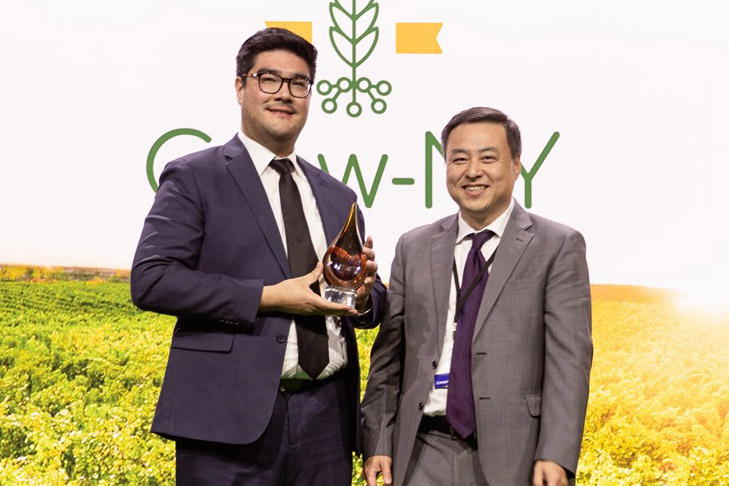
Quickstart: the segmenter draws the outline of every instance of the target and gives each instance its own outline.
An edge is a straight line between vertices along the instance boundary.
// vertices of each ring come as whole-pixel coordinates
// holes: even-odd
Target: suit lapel
[[[292,276],[281,237],[269,201],[254,165],[247,151],[236,134],[233,139],[226,144],[223,149],[227,164],[227,168],[239,187],[243,195],[250,207],[264,236],[280,267],[287,277]]]
[[[458,228],[458,219],[456,215],[444,221],[441,227],[441,232],[432,237],[431,254],[431,262],[432,282],[436,312],[436,327],[438,331],[437,346],[437,356],[441,352],[444,339],[451,285],[453,260]]]
[[[300,157],[297,157],[297,161],[309,183],[313,194],[316,200],[326,239],[328,245],[332,243],[341,230],[348,215],[350,207],[345,203],[333,197],[333,191],[329,190],[329,182],[322,176],[322,172],[310,164]]]
[[[515,203],[511,216],[497,249],[497,254],[492,267],[478,314],[473,335],[475,339],[483,326],[490,312],[526,248],[534,235],[529,230],[532,225],[528,213]]]

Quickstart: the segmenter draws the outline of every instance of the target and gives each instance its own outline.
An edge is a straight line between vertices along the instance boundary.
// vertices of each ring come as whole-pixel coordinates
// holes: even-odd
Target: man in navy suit
[[[133,263],[131,292],[134,303],[144,309],[177,316],[166,373],[151,431],[176,440],[178,485],[349,485],[351,481],[351,453],[359,448],[359,366],[354,327],[372,327],[381,321],[386,292],[377,275],[371,238],[365,242],[367,277],[358,291],[355,309],[327,301],[318,294],[323,253],[342,227],[357,196],[349,188],[296,155],[294,145],[307,119],[317,51],[309,42],[284,29],[264,29],[245,41],[238,54],[235,86],[242,117],[242,130],[224,145],[185,156],[168,164],[162,173],[156,198],[145,223]]]

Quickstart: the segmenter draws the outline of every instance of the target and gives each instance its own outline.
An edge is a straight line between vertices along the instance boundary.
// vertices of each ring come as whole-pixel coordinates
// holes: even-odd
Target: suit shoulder
[[[445,231],[453,224],[455,224],[456,215],[451,215],[429,223],[412,229],[403,234],[400,238],[400,242],[403,244],[410,244],[422,241],[429,241],[432,237]]]
[[[541,232],[558,236],[581,235],[579,231],[567,225],[532,213],[528,213],[533,225],[534,230],[539,233]]]
[[[180,181],[193,182],[199,188],[205,186],[211,181],[216,180],[222,177],[227,177],[227,172],[226,167],[227,159],[224,152],[225,145],[211,147],[185,155],[169,162],[165,166],[160,176],[159,180],[160,188],[164,182],[172,179]]]
[[[570,245],[574,244],[584,248],[586,244],[584,237],[579,231],[567,225],[549,219],[544,217],[528,213],[532,225],[529,231],[534,234],[539,241],[550,242],[558,241],[560,247],[567,242],[571,242]]]
[[[206,168],[217,163],[220,163],[225,160],[223,153],[223,145],[208,148],[182,156],[167,163],[164,169],[171,168],[188,168],[193,169],[202,168]]]

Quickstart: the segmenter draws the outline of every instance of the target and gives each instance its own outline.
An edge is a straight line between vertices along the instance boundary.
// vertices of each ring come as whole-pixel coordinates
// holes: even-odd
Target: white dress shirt
[[[279,192],[279,183],[280,175],[269,164],[277,156],[268,149],[239,131],[238,135],[248,152],[259,175],[274,215],[284,247],[288,253],[285,227]],[[312,243],[318,259],[322,260],[329,245],[325,235],[321,218],[312,189],[298,163],[295,152],[285,157],[291,161],[294,168],[292,176],[297,185],[302,200],[302,204]],[[321,379],[331,375],[347,364],[346,343],[341,331],[339,316],[325,316],[328,337],[329,363],[317,378]],[[292,320],[288,337],[281,378],[310,378],[298,364],[298,350],[297,335],[294,321]],[[325,285],[322,277],[320,284]]]
[[[436,375],[449,374],[454,343],[456,296],[456,287],[454,278],[451,278],[451,284],[445,335],[441,354],[436,371]],[[454,253],[454,258],[459,280],[462,277],[467,257],[472,245],[471,239],[466,237],[471,234],[479,232],[469,226],[463,219],[459,211],[458,220],[458,233]],[[489,230],[495,234],[482,246],[481,251],[484,258],[487,262],[497,248],[515,204],[512,198],[508,208],[490,224],[480,231]],[[423,411],[424,414],[432,416],[445,415],[448,388],[436,388],[434,383]],[[488,271],[492,270],[490,265]]]

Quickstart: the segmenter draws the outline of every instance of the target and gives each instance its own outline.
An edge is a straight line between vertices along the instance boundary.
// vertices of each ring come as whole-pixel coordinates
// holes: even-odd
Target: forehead
[[[283,74],[310,76],[310,71],[307,62],[299,56],[289,51],[280,49],[260,52],[256,56],[251,70],[254,72],[262,69],[266,69]]]
[[[448,151],[459,149],[464,150],[475,150],[491,147],[500,150],[508,149],[508,146],[505,127],[499,123],[489,122],[476,122],[474,123],[466,123],[459,125],[452,130],[447,139],[447,145]]]

